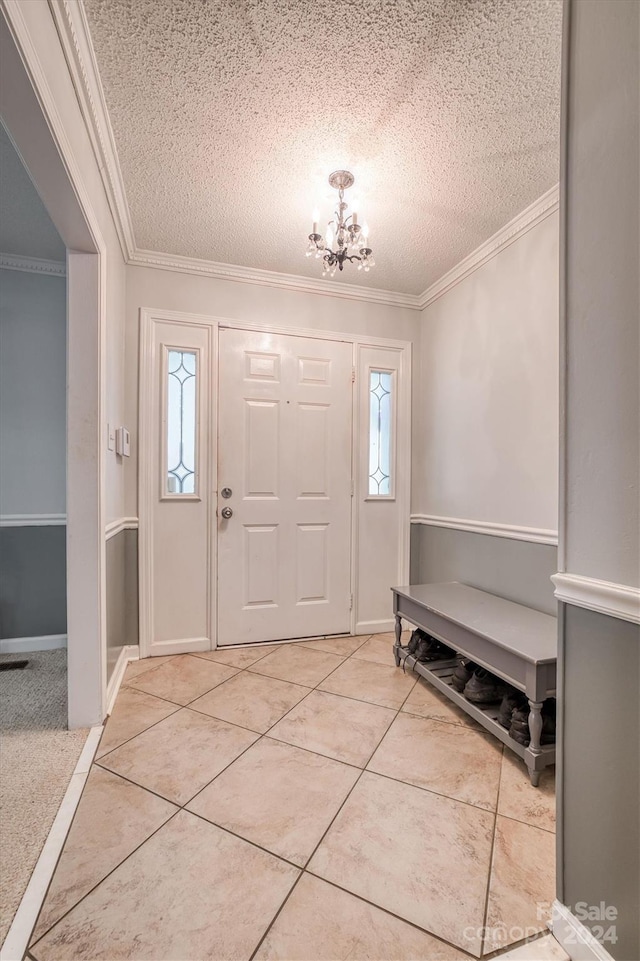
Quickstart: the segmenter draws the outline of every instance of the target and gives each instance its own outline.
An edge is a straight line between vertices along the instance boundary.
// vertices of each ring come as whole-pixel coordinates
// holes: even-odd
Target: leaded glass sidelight
[[[196,414],[197,360],[196,353],[191,351],[168,350],[167,377],[167,494],[195,494],[196,453]]]
[[[369,436],[369,475],[368,492],[369,496],[390,496],[392,492],[391,462],[392,442],[391,416],[392,408],[393,372],[371,369],[369,383],[370,429]]]

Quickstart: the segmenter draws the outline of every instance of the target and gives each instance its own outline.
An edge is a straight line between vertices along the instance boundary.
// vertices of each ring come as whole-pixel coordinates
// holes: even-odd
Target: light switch
[[[116,446],[116,430],[110,425],[108,425],[108,451],[114,451]]]
[[[118,427],[115,432],[115,445],[116,453],[121,456],[126,457],[130,456],[130,435],[128,430],[123,427]]]

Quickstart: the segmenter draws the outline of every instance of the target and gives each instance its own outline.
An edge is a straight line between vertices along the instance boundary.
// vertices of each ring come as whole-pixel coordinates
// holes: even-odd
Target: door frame
[[[212,330],[210,368],[214,375],[210,392],[209,455],[211,483],[209,492],[211,517],[216,517],[218,501],[218,479],[217,472],[219,333],[221,327],[257,333],[294,336],[347,343],[351,345],[353,368],[357,371],[359,351],[363,348],[393,349],[399,355],[398,388],[396,424],[396,464],[397,476],[395,499],[399,507],[398,531],[400,550],[398,582],[403,584],[409,581],[410,555],[411,425],[412,342],[362,334],[271,324],[254,324],[231,318],[188,312],[140,307],[140,330],[139,375],[140,379],[138,500],[139,508],[140,656],[151,656],[153,620],[153,498],[157,489],[157,465],[153,463],[152,440],[159,426],[154,421],[154,392],[157,388],[157,361],[153,348],[153,330],[156,323],[208,325]],[[353,507],[351,514],[351,591],[353,598],[350,625],[350,634],[375,633],[373,622],[358,622],[358,505],[362,498],[360,490],[365,479],[361,475],[358,445],[361,423],[357,389],[353,389],[352,444]],[[208,554],[210,568],[209,633],[213,650],[217,647],[217,526],[211,522]],[[377,630],[391,630],[391,617],[388,622],[380,622]]]
[[[46,74],[51,64],[40,61],[40,48],[53,51],[52,60],[57,56],[54,22],[43,17],[40,5],[25,5],[15,0],[2,0],[0,8],[0,44],[3,80],[0,104],[8,133],[67,249],[67,383],[66,500],[67,654],[68,728],[83,728],[102,723],[107,707],[106,657],[105,458],[102,441],[106,393],[106,311],[107,249],[86,181],[67,133],[68,112],[64,120]]]

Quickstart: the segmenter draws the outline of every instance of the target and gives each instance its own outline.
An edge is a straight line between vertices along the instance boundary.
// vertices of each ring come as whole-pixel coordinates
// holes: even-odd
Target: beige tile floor
[[[35,961],[237,961],[255,959],[274,961],[402,961],[442,961],[487,956],[545,931],[545,912],[554,897],[554,772],[546,771],[539,789],[532,788],[521,761],[423,681],[393,665],[391,634],[366,638],[332,638],[267,647],[158,658],[130,664],[32,938],[28,956]],[[537,961],[538,943],[526,947]],[[540,939],[540,959],[548,956]]]

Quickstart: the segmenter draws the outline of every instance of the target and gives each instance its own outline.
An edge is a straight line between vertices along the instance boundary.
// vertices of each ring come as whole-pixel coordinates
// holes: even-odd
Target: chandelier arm
[[[353,212],[345,215],[349,205],[344,199],[344,190],[354,184],[354,177],[349,171],[339,170],[329,176],[329,185],[338,191],[338,209],[334,211],[334,218],[327,223],[336,245],[335,251],[327,247],[323,238],[317,231],[317,224],[314,220],[314,229],[309,238],[316,250],[317,256],[321,255],[326,270],[331,269],[332,276],[337,266],[342,272],[345,261],[356,262],[368,271],[375,263],[372,255],[373,251],[367,246],[367,240]],[[357,246],[358,241],[363,245],[358,254],[348,254],[348,250]],[[314,247],[307,249],[307,257]]]

